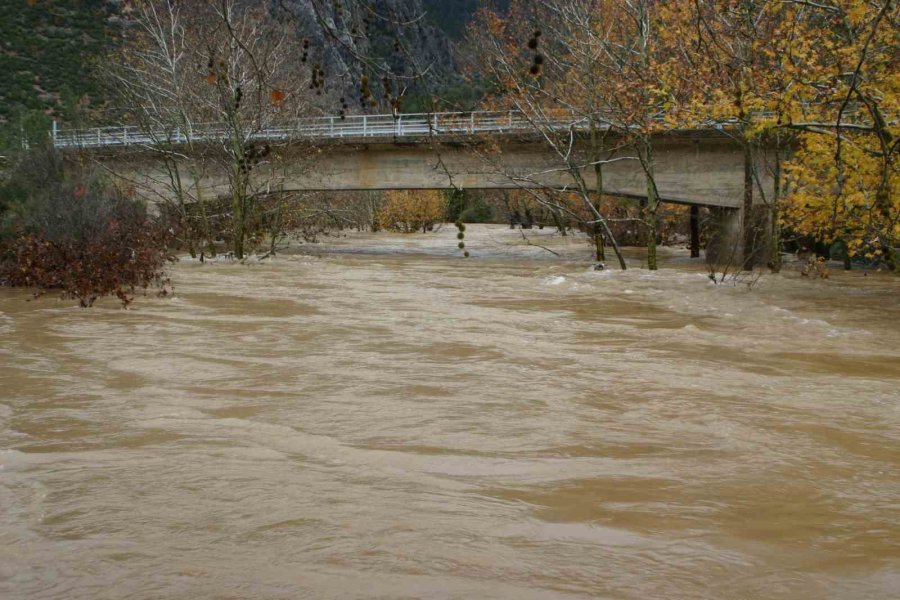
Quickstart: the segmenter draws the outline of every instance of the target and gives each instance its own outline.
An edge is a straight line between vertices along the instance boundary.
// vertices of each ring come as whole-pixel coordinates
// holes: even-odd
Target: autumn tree
[[[691,91],[681,117],[696,126],[716,124],[742,146],[745,156],[743,264],[750,269],[760,249],[761,224],[754,217],[754,196],[767,208],[770,266],[777,271],[780,267],[781,228],[784,223],[795,232],[829,241],[838,241],[853,255],[863,246],[871,247],[869,254],[889,256],[891,229],[896,220],[896,209],[890,200],[896,166],[897,6],[892,0],[881,2],[842,0],[819,2],[765,0],[668,2],[662,10],[672,54],[667,76],[684,80]],[[764,187],[760,164],[769,169],[774,186]]]
[[[802,133],[799,153],[786,165],[789,187],[786,224],[797,232],[830,243],[839,243],[846,257],[845,264],[849,269],[852,257],[860,256],[883,263],[893,271],[900,262],[900,197],[897,191],[900,180],[900,40],[897,33],[900,22],[900,5],[895,1],[834,0],[805,6],[808,16],[812,68],[804,81],[807,100],[783,127]]]
[[[0,196],[12,196],[17,199],[0,225],[0,284],[33,288],[37,295],[56,290],[65,297],[77,299],[81,307],[91,307],[98,298],[110,295],[116,296],[124,307],[130,304],[137,291],[155,287],[166,294],[165,264],[168,258],[169,231],[163,224],[149,212],[145,204],[125,194],[89,164],[85,167],[67,165],[53,148],[45,146],[20,155],[13,166],[9,184],[0,188]]]
[[[378,219],[380,226],[386,229],[406,233],[413,233],[420,230],[424,233],[445,219],[446,213],[446,206],[443,195],[438,190],[393,190],[385,193],[385,201],[379,212]]]

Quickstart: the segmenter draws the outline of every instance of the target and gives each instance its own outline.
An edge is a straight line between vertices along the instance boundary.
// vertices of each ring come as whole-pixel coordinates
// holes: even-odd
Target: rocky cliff
[[[324,65],[329,96],[347,97],[350,111],[390,109],[392,99],[403,98],[399,106],[401,110],[420,108],[423,97],[457,80],[452,44],[447,34],[430,20],[421,0],[371,0],[367,2],[314,2],[310,0],[277,0],[292,16],[296,26],[298,48],[302,48],[303,40],[310,40],[308,61]],[[371,96],[365,101],[362,85],[364,78],[368,79]]]

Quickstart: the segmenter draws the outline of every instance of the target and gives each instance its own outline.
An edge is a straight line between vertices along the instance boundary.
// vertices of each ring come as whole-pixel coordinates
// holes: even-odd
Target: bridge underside
[[[299,145],[274,146],[266,162],[256,166],[251,177],[256,192],[345,191],[419,189],[502,189],[535,188],[574,189],[574,179],[562,160],[539,141],[520,138],[506,138],[492,144],[482,142],[432,145],[423,140],[370,143],[350,140],[317,148]],[[720,234],[717,244],[718,252],[732,261],[740,255],[744,197],[744,155],[741,148],[726,136],[715,133],[704,136],[665,136],[653,141],[654,175],[661,201],[712,207]],[[153,199],[172,199],[173,191],[170,174],[151,150],[132,149],[105,154],[95,153],[94,158],[135,190]],[[178,169],[183,187],[192,195],[202,193],[205,199],[231,195],[226,161],[210,146],[202,158],[185,158]],[[608,158],[602,169],[604,194],[645,199],[647,190],[645,173],[634,152],[625,147]],[[596,179],[589,158],[577,160],[587,190],[595,191]],[[767,165],[757,165],[763,189],[771,189],[772,179]]]
[[[258,166],[252,177],[256,186],[276,191],[339,191],[417,189],[505,189],[547,187],[573,190],[574,181],[564,162],[543,144],[522,140],[505,140],[497,146],[412,143],[340,144],[314,150],[301,146],[275,147],[268,162]],[[744,161],[742,150],[724,137],[689,139],[671,137],[654,142],[654,174],[661,200],[685,204],[739,209],[743,205]],[[143,192],[163,197],[172,195],[169,174],[152,155],[145,151],[120,152],[97,158],[112,172]],[[611,157],[613,161],[603,165],[603,187],[606,194],[643,198],[647,192],[646,178],[641,165],[626,148]],[[180,171],[186,188],[200,188],[205,198],[230,194],[227,173],[215,156],[203,160],[189,159]],[[589,159],[585,157],[577,161],[588,189],[595,190],[596,179]]]

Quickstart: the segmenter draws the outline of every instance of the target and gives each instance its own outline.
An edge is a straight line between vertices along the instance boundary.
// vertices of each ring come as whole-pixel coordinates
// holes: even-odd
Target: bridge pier
[[[744,242],[743,231],[743,210],[739,208],[709,207],[710,215],[707,225],[708,239],[705,254],[707,263],[718,270],[726,268],[730,270],[738,270],[742,267]]]
[[[700,258],[700,217],[699,206],[694,205],[690,207],[690,254],[691,258]]]
[[[751,269],[767,263],[770,254],[769,233],[770,214],[761,206],[754,206],[748,215],[744,208],[709,207],[710,217],[707,224],[708,240],[705,254],[707,263],[719,270],[727,269],[732,272],[743,269]],[[751,255],[747,257],[747,248],[751,251]]]

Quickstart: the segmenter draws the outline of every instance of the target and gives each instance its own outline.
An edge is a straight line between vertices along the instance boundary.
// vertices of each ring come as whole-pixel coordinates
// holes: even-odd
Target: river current
[[[792,271],[737,285],[715,285],[679,251],[667,251],[661,272],[592,270],[584,243],[535,232],[532,242],[556,250],[558,258],[502,227],[470,227],[471,260],[459,259],[453,227],[433,235],[354,235],[260,263],[181,261],[172,267],[174,298],[139,297],[130,311],[106,301],[87,311],[50,296],[31,302],[23,290],[0,290],[0,599],[202,598],[348,598],[883,599],[900,597],[900,279],[876,273],[837,273],[829,280],[809,280]]]

